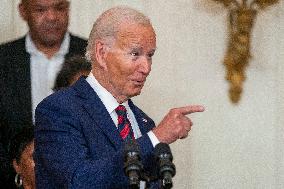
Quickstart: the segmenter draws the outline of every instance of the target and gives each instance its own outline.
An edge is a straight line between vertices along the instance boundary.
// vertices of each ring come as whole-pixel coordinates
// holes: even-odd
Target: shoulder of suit
[[[18,59],[18,57],[24,57],[28,56],[28,54],[25,49],[25,37],[23,37],[18,39],[4,43],[0,45],[0,65],[1,69],[3,69],[11,66],[10,62],[12,62]]]
[[[52,107],[65,108],[69,109],[72,107],[76,106],[78,102],[77,92],[71,87],[67,87],[67,88],[62,89],[48,96],[41,101],[38,105],[38,107],[42,108],[43,107],[54,106]]]
[[[87,45],[87,39],[77,36],[71,33],[70,32],[70,36],[71,42],[83,44],[81,45]]]
[[[18,50],[22,49],[25,50],[25,36],[22,37],[12,41],[10,41],[0,44],[0,51],[1,55],[3,53],[11,53],[16,54]],[[12,53],[11,51],[12,49]]]

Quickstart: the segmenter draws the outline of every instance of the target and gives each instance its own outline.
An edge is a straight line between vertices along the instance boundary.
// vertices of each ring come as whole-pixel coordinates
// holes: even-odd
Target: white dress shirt
[[[55,79],[63,64],[65,55],[68,53],[70,42],[70,34],[66,32],[64,39],[58,52],[54,54],[55,55],[48,59],[42,52],[37,49],[31,38],[30,34],[27,34],[25,41],[25,46],[27,51],[30,55],[30,62],[31,86],[32,104],[32,108],[33,122],[34,120],[35,110],[37,105],[41,102],[44,98],[53,93],[52,89],[54,86]]]
[[[100,84],[93,75],[91,71],[90,73],[86,80],[94,90],[97,94],[106,108],[117,128],[118,126],[118,117],[115,111],[116,108],[120,105],[115,98],[102,86]],[[125,102],[121,104],[125,106],[127,111],[127,116],[131,124],[132,129],[134,134],[134,136],[136,139],[142,136],[141,132],[138,125],[137,121],[133,113],[128,104],[128,101]],[[153,147],[155,147],[159,142],[159,141],[152,131],[150,131],[147,133],[152,143]],[[145,187],[145,182],[140,182],[140,189],[144,189]]]

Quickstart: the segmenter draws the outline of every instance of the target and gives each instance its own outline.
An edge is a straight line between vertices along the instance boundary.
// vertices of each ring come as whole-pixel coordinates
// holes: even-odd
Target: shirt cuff
[[[157,144],[161,143],[160,142],[153,132],[151,131],[150,131],[147,133],[150,139],[153,146],[154,148]]]

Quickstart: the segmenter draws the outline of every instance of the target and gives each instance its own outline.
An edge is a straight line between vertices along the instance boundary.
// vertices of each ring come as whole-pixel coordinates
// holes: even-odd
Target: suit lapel
[[[30,116],[30,121],[32,121],[32,103],[31,88],[31,84],[30,63],[30,55],[26,52],[25,47],[25,37],[20,39],[16,45],[15,49],[18,49],[18,51],[15,55],[15,58],[12,59],[13,63],[11,65],[15,68],[13,68],[15,72],[14,76],[15,78],[13,85],[15,86],[15,90],[18,91],[16,94],[21,96],[17,99],[20,99],[20,103],[19,108],[22,108],[25,113],[29,118]]]
[[[131,100],[129,100],[129,105],[134,114],[140,130],[142,135],[143,135],[150,131],[154,126],[153,121],[144,113],[137,107],[135,106]]]
[[[83,77],[82,76],[74,86],[75,90],[78,92],[79,96],[85,99],[83,105],[86,110],[88,113],[92,118],[94,122],[93,125],[99,127],[114,145],[117,149],[121,148],[123,141],[120,136],[112,119],[104,105],[101,101],[97,94],[95,92]]]

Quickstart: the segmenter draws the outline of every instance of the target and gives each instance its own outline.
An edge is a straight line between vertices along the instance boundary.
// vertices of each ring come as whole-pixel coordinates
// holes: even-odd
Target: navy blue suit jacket
[[[82,76],[74,85],[64,90],[58,92],[48,97],[39,104],[36,110],[35,145],[35,151],[34,155],[35,161],[36,184],[37,188],[44,189],[64,188],[77,189],[108,188],[112,189],[117,188],[127,188],[128,180],[123,171],[123,155],[124,143],[119,134],[116,127],[102,102],[94,91]],[[147,172],[155,174],[155,167],[153,155],[153,147],[151,141],[146,133],[154,127],[154,122],[144,113],[129,100],[129,105],[133,112],[137,120],[142,136],[137,141],[140,148],[144,168]],[[154,182],[151,188],[157,188]]]

